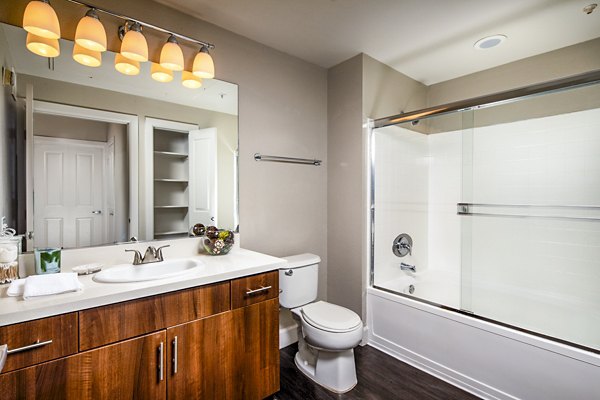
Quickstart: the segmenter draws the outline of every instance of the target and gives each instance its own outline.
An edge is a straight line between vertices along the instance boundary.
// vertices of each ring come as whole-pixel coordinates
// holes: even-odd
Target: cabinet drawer
[[[0,344],[7,344],[10,353],[7,358],[6,363],[2,371],[3,373],[43,362],[76,353],[78,348],[77,323],[77,313],[71,313],[12,325],[0,327]]]
[[[231,281],[231,293],[232,309],[239,308],[277,297],[279,293],[279,274],[277,270],[269,272],[242,278]]]
[[[150,297],[86,310],[79,312],[79,327],[80,331],[79,346],[80,352],[106,344],[137,336],[226,311],[230,309],[230,282],[224,282]]]

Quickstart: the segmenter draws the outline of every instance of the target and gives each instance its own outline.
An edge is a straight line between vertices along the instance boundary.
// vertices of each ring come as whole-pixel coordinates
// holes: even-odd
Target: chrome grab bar
[[[246,291],[246,295],[250,296],[251,295],[257,294],[262,292],[267,291],[273,287],[271,286],[263,286],[263,287],[256,289],[249,289]]]
[[[51,344],[53,340],[40,341],[39,338],[36,342],[30,345],[25,346],[18,348],[6,350],[8,355],[17,353],[30,350],[41,347]]]
[[[259,153],[255,153],[254,156],[255,161],[260,161],[277,162],[299,164],[304,164],[309,165],[320,166],[323,160],[301,158],[289,157],[278,156],[266,155],[262,155]]]

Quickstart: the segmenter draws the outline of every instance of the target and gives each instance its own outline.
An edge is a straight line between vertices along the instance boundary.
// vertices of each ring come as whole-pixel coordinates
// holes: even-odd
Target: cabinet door
[[[165,347],[166,333],[163,331],[123,342],[31,367],[0,375],[0,396],[3,400],[22,399],[71,399],[75,400],[120,399],[166,399],[166,374],[160,374],[160,367],[165,368],[166,358]],[[162,356],[160,349],[162,344]]]
[[[278,321],[279,311],[278,298],[269,300],[233,310],[233,349],[234,353],[233,384],[234,393],[232,397],[236,399],[253,400],[262,399],[273,394],[279,390],[280,359],[279,354],[279,325]]]
[[[168,392],[169,400],[178,399],[190,400],[195,399],[232,399],[232,361],[237,347],[231,342],[232,324],[232,314],[231,311],[167,329],[168,347]]]

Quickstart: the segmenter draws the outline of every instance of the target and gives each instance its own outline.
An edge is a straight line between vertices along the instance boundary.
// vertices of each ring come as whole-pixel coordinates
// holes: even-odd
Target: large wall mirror
[[[125,76],[114,69],[114,52],[102,53],[103,65],[95,68],[84,67],[72,59],[73,42],[60,39],[61,55],[52,60],[37,56],[26,49],[26,32],[19,27],[0,23],[0,59],[4,66],[13,70],[14,85],[4,85],[0,107],[2,136],[0,144],[2,194],[0,201],[1,211],[9,224],[21,234],[28,233],[25,248],[44,247],[75,248],[125,242],[134,237],[141,241],[187,236],[191,226],[198,223],[234,230],[239,228],[237,202],[238,106],[237,85],[217,80],[204,80],[202,88],[192,89],[182,86],[179,72],[170,83],[157,82],[150,77],[150,63],[142,63],[140,75]]]

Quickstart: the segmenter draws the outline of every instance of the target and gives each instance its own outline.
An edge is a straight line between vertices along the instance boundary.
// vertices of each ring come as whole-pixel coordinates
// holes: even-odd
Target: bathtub
[[[485,399],[529,399],[533,400],[600,399],[600,355],[499,325],[491,323],[404,296],[397,295],[370,286],[367,290],[367,310],[368,344],[378,349],[461,388]],[[427,282],[426,275],[416,275],[389,282],[388,291],[393,287],[400,293],[414,285],[416,291],[422,290],[421,295],[426,296],[428,289],[435,293],[436,281]]]

